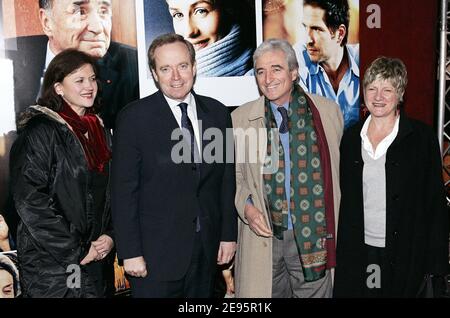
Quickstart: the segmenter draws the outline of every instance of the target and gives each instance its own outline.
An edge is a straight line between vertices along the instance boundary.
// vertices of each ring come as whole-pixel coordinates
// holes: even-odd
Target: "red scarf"
[[[111,152],[107,146],[105,134],[102,126],[97,116],[87,111],[84,116],[80,116],[66,103],[64,103],[63,107],[59,114],[70,126],[76,135],[84,150],[89,170],[94,170],[103,173],[105,164],[107,164],[111,157]],[[88,138],[85,136],[87,132]]]

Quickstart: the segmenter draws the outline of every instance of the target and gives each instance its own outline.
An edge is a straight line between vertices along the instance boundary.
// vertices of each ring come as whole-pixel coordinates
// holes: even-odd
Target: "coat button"
[[[399,196],[400,195],[396,194],[392,196],[392,198],[394,201],[398,201],[399,200]]]
[[[267,243],[265,242],[263,242],[263,246],[266,247],[267,247]]]

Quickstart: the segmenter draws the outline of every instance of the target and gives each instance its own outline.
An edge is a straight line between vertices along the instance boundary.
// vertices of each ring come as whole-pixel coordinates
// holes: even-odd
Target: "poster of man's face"
[[[299,83],[305,91],[326,97],[339,104],[344,118],[345,128],[350,127],[359,120],[360,104],[359,77],[359,0],[262,0],[262,24],[264,40],[271,38],[279,38],[287,40],[294,47],[299,65]]]

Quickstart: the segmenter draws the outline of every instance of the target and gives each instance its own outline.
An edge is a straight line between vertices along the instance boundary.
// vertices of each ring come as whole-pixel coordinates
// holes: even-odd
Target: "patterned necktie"
[[[279,132],[283,134],[288,132],[288,115],[287,111],[284,107],[280,106],[281,107],[277,107],[277,109],[280,113],[282,117],[282,121],[279,127]]]
[[[187,114],[187,110],[188,104],[183,102],[177,105],[181,108],[182,115],[181,120],[181,125],[183,129],[187,129],[190,135],[190,143],[191,149],[190,147],[191,153],[191,162],[194,162],[196,148],[195,141],[195,137],[193,128],[192,123]]]

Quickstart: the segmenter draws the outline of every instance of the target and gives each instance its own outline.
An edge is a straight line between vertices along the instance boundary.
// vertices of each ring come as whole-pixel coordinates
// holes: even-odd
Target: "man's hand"
[[[133,258],[127,259],[124,260],[124,268],[127,274],[128,274],[135,277],[146,277],[147,275],[146,264],[144,258],[141,256]]]
[[[244,210],[244,214],[249,224],[250,229],[256,234],[260,236],[266,237],[270,237],[273,235],[265,220],[263,215],[254,205],[247,203]]]
[[[111,237],[105,234],[102,234],[97,240],[92,242],[92,244],[96,250],[99,256],[99,259],[102,259],[106,257],[113,247],[114,243]]]
[[[230,262],[234,256],[236,249],[236,242],[227,242],[222,241],[220,244],[217,259],[217,264],[221,265],[226,264]]]

